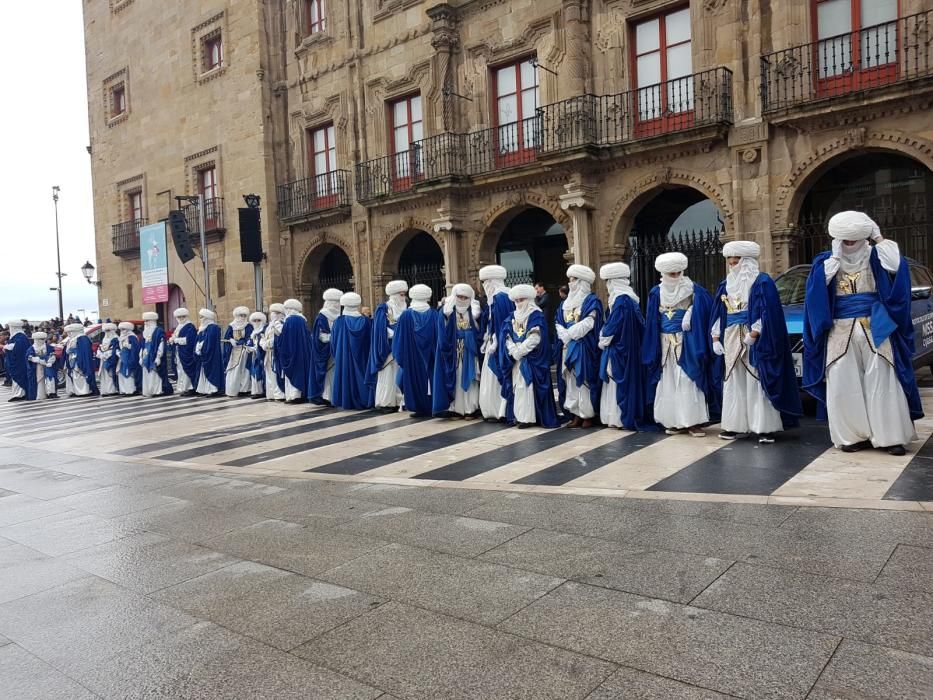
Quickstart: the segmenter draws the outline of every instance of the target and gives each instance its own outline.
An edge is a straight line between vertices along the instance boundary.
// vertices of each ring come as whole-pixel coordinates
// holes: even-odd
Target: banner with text
[[[164,221],[159,223],[140,227],[139,232],[140,253],[142,282],[142,304],[152,304],[168,301],[169,292],[168,287],[168,266],[166,242],[166,229]]]

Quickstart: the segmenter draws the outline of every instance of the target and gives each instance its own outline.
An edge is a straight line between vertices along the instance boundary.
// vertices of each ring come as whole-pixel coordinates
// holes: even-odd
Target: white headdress
[[[676,278],[669,277],[671,274],[685,271],[688,265],[688,260],[684,254],[677,252],[670,252],[659,255],[655,261],[655,267],[662,275],[660,282],[660,304],[665,307],[672,307],[693,295],[694,290],[692,280],[684,274]]]
[[[595,281],[595,274],[593,270],[587,266],[576,264],[569,266],[566,273],[568,278],[574,278],[585,281],[591,284]]]
[[[335,288],[329,288],[323,292],[322,297],[324,301],[335,301],[339,302],[344,293],[340,290]]]
[[[506,268],[500,265],[488,265],[483,267],[479,271],[479,278],[481,282],[493,279],[504,281],[508,275]]]
[[[142,315],[142,320],[145,321],[151,321],[149,322],[155,321],[157,322],[159,318],[158,313],[154,312],[144,312]]]
[[[180,307],[173,312],[173,316],[176,318],[184,317],[188,317],[190,315],[187,308]]]
[[[527,284],[520,284],[513,286],[509,292],[509,298],[515,303],[514,320],[520,324],[524,324],[533,311],[540,310],[535,302],[536,294],[534,287]]]
[[[730,241],[723,246],[723,256],[727,258],[734,257],[740,257],[739,263],[730,267],[726,280],[726,292],[730,298],[743,304],[747,303],[751,288],[760,273],[758,258],[760,254],[760,245],[751,241]]]
[[[760,255],[760,245],[752,241],[730,241],[724,244],[722,255],[725,257],[745,257],[758,258]]]
[[[630,285],[630,281],[631,271],[629,266],[623,262],[615,262],[604,265],[600,268],[600,278],[607,282],[607,289],[609,293],[608,307],[611,309],[615,301],[620,295],[624,295],[628,296],[634,300],[636,304],[639,303],[639,298]]]
[[[408,291],[409,287],[407,282],[403,280],[392,280],[386,285],[385,290],[386,295],[390,296]]]
[[[134,324],[131,322],[125,321],[119,323],[118,326],[119,330],[124,331],[134,331]]]
[[[566,318],[569,312],[582,307],[583,302],[591,292],[591,285],[595,278],[595,274],[591,268],[582,265],[574,264],[567,268],[567,277],[571,280],[569,284],[569,293],[566,299],[562,303]]]
[[[659,255],[655,261],[655,269],[663,274],[669,274],[677,272],[682,272],[686,270],[688,266],[688,260],[684,254],[677,252],[670,252]]]
[[[828,222],[828,230],[830,237],[839,240],[857,241],[870,238],[878,230],[878,226],[872,219],[862,212],[854,211],[844,211],[834,215]]]
[[[409,289],[409,295],[413,300],[426,302],[430,300],[432,295],[432,290],[428,286],[421,284],[417,284]]]

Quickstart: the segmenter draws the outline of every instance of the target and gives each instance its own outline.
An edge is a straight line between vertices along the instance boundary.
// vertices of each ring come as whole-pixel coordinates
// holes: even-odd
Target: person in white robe
[[[165,347],[164,333],[158,330],[158,314],[154,312],[144,312],[142,316],[144,321],[143,334],[143,341],[140,348],[140,363],[142,370],[142,396],[149,397],[163,395],[165,388],[163,384],[161,364],[165,361]],[[152,362],[152,369],[146,369],[147,360],[150,354],[154,355]],[[156,342],[152,341],[155,336]]]
[[[120,353],[117,366],[118,378],[118,385],[121,395],[126,396],[135,395],[141,388],[137,383],[137,379],[140,375],[139,360],[139,342],[135,335],[135,327],[133,323],[125,321],[118,324]]]
[[[267,321],[267,315],[260,311],[256,311],[251,314],[249,318],[251,329],[250,336],[246,348],[249,353],[250,394],[252,399],[259,399],[264,398],[266,393],[265,382],[264,360],[265,352],[261,344]]]
[[[98,382],[99,391],[101,396],[111,396],[119,394],[118,376],[116,368],[119,357],[119,341],[117,333],[117,324],[111,323],[103,323],[102,328],[104,334],[100,342],[96,355],[99,361]]]
[[[36,400],[43,400],[49,398],[57,398],[57,378],[54,372],[50,371],[57,361],[53,348],[46,343],[47,337],[46,332],[36,331],[32,334],[32,345],[26,355],[29,362],[28,370],[35,373]]]
[[[249,395],[251,386],[248,365],[249,356],[246,347],[253,329],[248,323],[249,309],[243,305],[233,308],[233,318],[226,330],[223,341],[225,345],[223,354],[226,359],[225,366],[225,392],[228,397],[235,397],[245,395]]]
[[[270,304],[270,318],[260,341],[260,345],[265,352],[263,363],[265,372],[265,395],[267,400],[285,401],[285,393],[280,383],[282,376],[281,371],[278,367],[276,357],[276,340],[281,334],[285,317],[285,307],[279,303]]]
[[[295,333],[302,332],[308,337],[307,320],[302,313],[303,307],[300,301],[296,299],[289,299],[284,302],[285,318],[283,325],[284,332],[286,324],[290,326]],[[288,369],[283,367],[284,382],[285,386],[284,393],[286,402],[301,402],[307,399],[307,386],[301,387],[294,385],[289,376]],[[303,376],[304,381],[308,382],[308,374],[311,369],[309,365],[311,360],[310,349],[310,338],[306,338],[307,346],[304,351],[308,352],[306,356],[299,355],[295,361],[303,364],[303,375],[300,371],[296,376]]]
[[[397,383],[398,365],[391,353],[392,341],[398,319],[407,308],[408,283],[403,280],[392,280],[385,287],[387,301],[375,309],[370,364],[370,373],[377,372],[374,404],[377,411],[392,412],[400,410],[403,402],[403,394]],[[378,334],[384,333],[384,337]]]
[[[590,287],[595,280],[595,272],[587,266],[575,264],[568,267],[569,293],[559,308],[555,324],[556,333],[563,346],[559,370],[562,374],[566,388],[564,407],[573,417],[570,428],[590,428],[597,413],[600,393],[599,366],[600,354],[598,346],[598,339],[603,319],[603,306]]]
[[[199,323],[198,334],[195,349],[195,355],[199,361],[199,377],[196,390],[199,395],[206,396],[215,396],[220,394],[224,376],[221,355],[221,343],[219,327],[217,328],[215,312],[209,309],[203,308],[199,310]]]
[[[19,382],[26,382],[30,368],[26,363],[25,356],[30,342],[24,332],[24,321],[15,319],[9,321],[8,328],[10,335],[6,345],[4,346],[7,378],[11,380],[12,392],[9,402],[24,401],[27,397],[26,386]]]
[[[449,295],[443,300],[442,311],[443,320],[438,330],[438,352],[435,358],[435,373],[432,387],[435,398],[433,406],[435,415],[453,414],[471,419],[480,410],[479,399],[480,385],[479,350],[481,345],[479,327],[481,307],[470,284],[458,283],[453,286]],[[453,378],[453,396],[446,395]]]
[[[509,298],[509,290],[506,286],[507,269],[500,265],[488,265],[479,269],[479,277],[486,299],[487,306],[482,325],[484,334],[481,352],[483,357],[480,379],[480,408],[485,421],[505,421],[507,413],[507,403],[502,393],[498,362],[498,336],[507,317],[514,309],[514,305]]]
[[[198,359],[195,355],[195,347],[197,340],[197,331],[191,322],[188,309],[182,307],[175,310],[173,314],[176,320],[176,327],[168,342],[174,346],[175,351],[177,380],[175,389],[178,394],[189,396],[196,394],[196,384],[199,378],[200,370]]]
[[[334,360],[330,345],[333,323],[341,313],[340,299],[343,295],[342,291],[331,287],[323,292],[323,305],[316,318],[311,331],[311,363],[308,393],[308,400],[314,403],[327,405],[331,403],[334,372]]]

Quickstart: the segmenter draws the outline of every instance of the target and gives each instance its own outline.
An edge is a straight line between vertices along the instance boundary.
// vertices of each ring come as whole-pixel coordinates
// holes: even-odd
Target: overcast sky
[[[59,218],[62,272],[67,273],[63,284],[65,316],[82,308],[87,314],[98,311],[96,288],[86,283],[79,269],[87,259],[96,266],[94,240],[88,128],[82,3],[74,0],[54,0],[50,2],[4,2],[4,30],[0,48],[0,65],[5,66],[3,86],[5,96],[0,118],[5,136],[0,181],[4,218],[0,232],[0,259],[4,260],[0,277],[0,318],[4,324],[11,318],[47,319],[58,315],[57,293],[48,288],[56,287],[55,214],[52,197],[52,185],[60,185]]]

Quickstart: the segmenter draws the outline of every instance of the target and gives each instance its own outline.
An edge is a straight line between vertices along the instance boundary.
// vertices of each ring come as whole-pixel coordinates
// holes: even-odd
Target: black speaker
[[[260,263],[263,258],[261,232],[260,209],[256,208],[239,208],[239,225],[241,256],[243,262]]]
[[[172,210],[169,214],[169,224],[176,252],[181,262],[186,263],[196,257],[190,243],[190,234],[184,212],[181,210]]]

